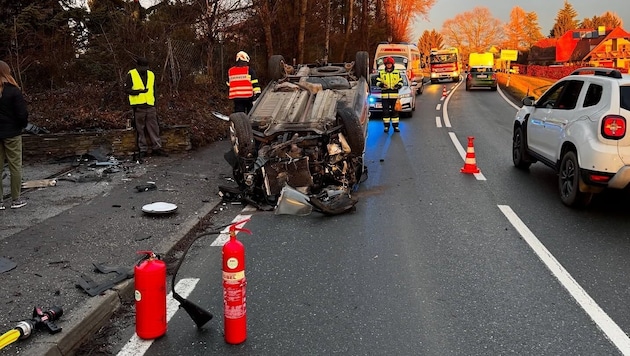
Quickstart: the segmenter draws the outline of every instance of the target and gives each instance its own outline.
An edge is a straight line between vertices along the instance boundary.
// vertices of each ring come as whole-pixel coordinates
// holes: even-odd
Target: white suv
[[[627,118],[630,118],[630,75],[622,75],[618,70],[612,69],[590,67],[577,69],[570,75],[559,80],[536,101],[531,97],[524,98],[522,108],[517,112],[514,123],[512,156],[514,165],[519,168],[526,169],[533,163],[539,161],[555,170],[558,174],[558,182],[561,200],[566,206],[581,207],[589,204],[594,193],[599,193],[605,188],[624,189],[630,182],[630,137],[627,133]]]

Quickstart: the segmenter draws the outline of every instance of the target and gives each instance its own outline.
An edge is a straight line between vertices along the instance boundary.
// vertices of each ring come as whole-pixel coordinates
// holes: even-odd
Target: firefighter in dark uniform
[[[400,72],[394,68],[394,59],[391,57],[386,57],[383,61],[385,68],[379,71],[379,75],[377,79],[377,86],[381,88],[381,93],[383,113],[382,117],[384,125],[384,132],[389,132],[390,122],[393,127],[395,132],[399,132],[399,114],[395,109],[395,105],[398,98],[398,91],[402,86],[403,81]]]
[[[249,64],[250,59],[247,53],[243,51],[239,51],[236,56],[236,64],[228,70],[229,99],[234,101],[234,112],[242,112],[247,113],[251,110],[253,103],[258,97],[260,95],[261,91],[255,71]]]

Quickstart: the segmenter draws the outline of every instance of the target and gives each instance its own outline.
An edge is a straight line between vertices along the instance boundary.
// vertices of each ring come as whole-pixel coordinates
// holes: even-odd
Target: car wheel
[[[272,80],[278,80],[283,78],[286,76],[285,65],[284,59],[282,55],[272,55],[269,60],[268,65],[269,73]]]
[[[357,77],[363,77],[367,79],[368,78],[369,70],[369,56],[368,52],[364,51],[360,51],[356,53],[355,64],[355,73]]]
[[[253,131],[246,114],[241,112],[230,114],[230,138],[234,152],[237,157],[246,158],[250,158],[254,156],[255,150],[255,145],[253,135]]]
[[[337,112],[341,120],[343,126],[345,130],[346,138],[347,142],[350,147],[352,154],[359,156],[363,153],[365,146],[365,139],[362,126],[358,117],[357,117],[352,109],[346,107],[340,108]]]
[[[424,83],[422,80],[421,83],[419,85],[420,87],[417,93],[418,95],[422,95],[424,90]],[[414,109],[415,111],[415,106]]]
[[[513,146],[512,151],[513,164],[518,168],[523,169],[528,169],[532,162],[528,159],[528,155],[526,151],[526,145],[523,133],[523,128],[521,126],[514,128],[513,139]]]
[[[561,161],[558,179],[561,201],[566,205],[570,207],[583,207],[588,205],[592,198],[593,193],[586,193],[579,190],[580,179],[579,168],[577,157],[574,151],[568,151],[563,156]]]
[[[345,72],[345,68],[338,66],[324,66],[320,67],[317,67],[311,68],[311,73],[314,75],[337,75],[341,74]]]

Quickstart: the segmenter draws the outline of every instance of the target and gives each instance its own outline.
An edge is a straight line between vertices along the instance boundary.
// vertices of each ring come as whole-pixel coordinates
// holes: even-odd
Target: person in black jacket
[[[28,113],[26,103],[20,89],[12,75],[8,64],[4,61],[0,61],[0,167],[4,167],[5,158],[8,163],[10,174],[10,184],[12,203],[10,207],[14,209],[23,207],[27,203],[20,198],[22,181],[22,138],[21,133],[28,123]],[[5,209],[2,199],[4,197],[3,188],[0,181],[0,211]]]

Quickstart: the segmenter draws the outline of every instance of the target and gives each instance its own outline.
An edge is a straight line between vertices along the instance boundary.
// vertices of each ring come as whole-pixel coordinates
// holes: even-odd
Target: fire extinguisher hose
[[[196,240],[202,237],[210,235],[218,235],[226,227],[230,226],[231,224],[221,226],[219,230],[206,232],[198,235],[193,238],[185,249],[173,272],[171,287],[173,298],[179,302],[181,307],[187,312],[198,328],[200,328],[213,318],[212,314],[194,303],[184,298],[175,291],[175,285],[177,273],[187,253]]]

